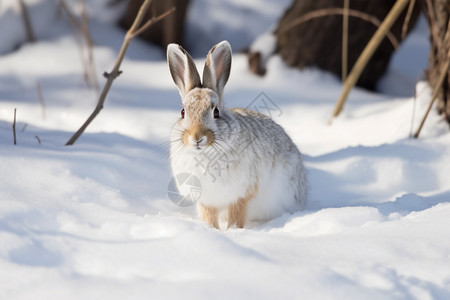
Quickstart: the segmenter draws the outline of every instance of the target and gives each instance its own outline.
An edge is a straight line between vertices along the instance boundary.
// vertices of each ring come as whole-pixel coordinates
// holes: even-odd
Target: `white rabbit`
[[[228,41],[221,41],[208,52],[203,72],[203,83],[192,58],[180,45],[170,44],[167,50],[167,58],[172,77],[179,90],[182,101],[181,117],[172,128],[171,139],[170,159],[173,175],[187,173],[196,177],[201,184],[201,189],[196,198],[198,211],[202,219],[214,227],[219,228],[219,213],[227,212],[228,228],[234,225],[242,229],[248,221],[263,221],[304,208],[306,202],[307,188],[306,176],[301,154],[286,132],[270,118],[262,114],[246,109],[228,109],[224,106],[223,91],[230,74],[232,52]],[[187,195],[190,191],[180,188],[180,193]]]

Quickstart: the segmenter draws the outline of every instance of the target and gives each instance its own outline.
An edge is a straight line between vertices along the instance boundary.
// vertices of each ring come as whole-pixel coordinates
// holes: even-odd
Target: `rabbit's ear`
[[[203,74],[203,86],[211,89],[217,92],[220,98],[222,98],[223,91],[224,87],[228,80],[230,73],[232,56],[232,52],[230,44],[226,41],[222,41],[214,46],[209,52],[206,59]]]
[[[192,58],[186,50],[179,45],[173,43],[168,45],[167,50],[167,58],[171,75],[173,79],[179,90],[180,94],[182,98],[191,90],[196,87],[200,87],[201,85],[200,77],[194,62]]]

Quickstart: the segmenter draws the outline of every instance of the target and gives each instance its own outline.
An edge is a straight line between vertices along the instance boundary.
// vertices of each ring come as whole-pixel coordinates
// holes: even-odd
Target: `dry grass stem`
[[[85,72],[87,76],[87,82],[91,83],[99,96],[99,84],[97,78],[97,73],[94,60],[94,55],[93,53],[94,45],[91,35],[90,37],[89,23],[89,19],[86,7],[85,0],[81,0],[82,5],[81,16],[81,33],[86,45],[87,58],[85,62]]]
[[[449,70],[450,62],[450,52],[449,50],[447,57],[446,63],[442,67],[440,75],[432,93],[431,100],[424,116],[415,134],[414,133],[414,138],[418,138],[426,120],[428,116],[440,90],[444,82],[444,80]]]
[[[14,116],[12,128],[13,128],[13,139],[14,145],[17,145],[16,134],[16,107],[14,110]]]
[[[81,0],[81,19],[79,19],[75,16],[73,14],[68,7],[65,0],[60,0],[59,5],[60,9],[64,12],[75,31],[77,44],[83,68],[83,77],[85,82],[87,86],[95,89],[99,96],[99,84],[97,78],[97,72],[95,66],[93,51],[94,43],[89,31],[89,21],[85,3],[85,0]]]
[[[59,0],[59,7],[64,13],[67,17],[72,26],[76,28],[77,31],[81,32],[81,26],[79,20],[75,17],[67,6],[65,0]]]
[[[39,82],[37,82],[36,85],[36,92],[38,96],[38,98],[41,108],[42,115],[42,119],[45,120],[46,118],[46,112],[45,103],[42,91],[41,86]]]
[[[349,5],[349,1],[351,0],[344,0],[343,19],[342,40],[342,47],[341,68],[341,78],[342,82],[344,82],[347,76],[348,60],[348,33]]]
[[[443,46],[441,39],[437,30],[439,28],[435,24],[437,18],[435,13],[433,4],[432,4],[431,0],[426,0],[426,5],[429,16],[430,24],[429,28],[430,28],[431,35],[437,46],[437,50],[442,53],[441,49],[444,49]]]
[[[284,33],[301,24],[314,19],[328,16],[337,15],[342,15],[345,13],[343,8],[327,8],[313,11],[293,20],[292,22],[281,29],[280,33]],[[379,28],[382,24],[380,20],[373,16],[363,12],[356,10],[348,9],[348,14],[349,16],[358,18],[368,22]],[[395,49],[398,49],[399,43],[396,37],[391,33],[393,32],[387,31],[386,36],[389,40]]]
[[[340,97],[337,102],[333,113],[333,117],[338,116],[341,111],[349,93],[356,83],[359,77],[370,59],[386,35],[405,7],[409,0],[397,0],[396,2],[379,27],[359,57],[343,85],[343,88]]]
[[[413,136],[414,124],[416,114],[417,98],[417,81],[416,84],[414,88],[413,103],[412,114],[410,128],[410,132],[409,136],[411,137]]]
[[[416,0],[410,0],[410,2],[404,22],[402,26],[401,40],[405,39],[406,35],[408,30],[409,24],[412,14],[415,4]]]
[[[19,0],[19,3],[20,9],[22,13],[24,24],[25,29],[27,37],[27,40],[30,42],[35,42],[36,40],[31,23],[30,17],[28,11],[28,10],[23,0]]]

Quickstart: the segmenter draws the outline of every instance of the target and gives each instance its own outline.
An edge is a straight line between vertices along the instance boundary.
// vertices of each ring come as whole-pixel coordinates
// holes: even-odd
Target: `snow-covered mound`
[[[315,69],[300,71],[287,68],[278,56],[269,58],[266,77],[259,78],[249,73],[245,55],[234,54],[232,72],[225,93],[228,106],[250,107],[267,113],[283,126],[304,154],[309,179],[310,197],[306,210],[245,229],[213,230],[199,220],[193,207],[178,207],[167,197],[167,187],[171,177],[168,163],[169,131],[178,117],[181,104],[162,53],[135,40],[122,66],[123,73],[113,85],[104,109],[73,147],[62,146],[88,116],[96,105],[96,91],[85,87],[76,42],[72,36],[70,25],[60,25],[60,30],[68,33],[53,36],[0,57],[0,299],[240,299],[450,299],[450,184],[448,168],[450,164],[450,133],[433,110],[419,140],[409,139],[411,125],[415,129],[428,103],[431,91],[425,83],[416,84],[417,98],[391,96],[389,83],[382,86],[382,95],[357,89],[352,92],[341,117],[327,124],[342,85],[335,77]],[[112,68],[123,31],[93,22],[92,33],[96,42],[94,53],[99,74]],[[426,33],[420,32],[407,41],[389,71],[391,83],[398,77],[405,79],[402,94],[408,94],[408,84],[421,75],[410,70],[417,60],[404,60],[418,44],[426,55]],[[12,123],[15,107],[17,111],[17,145],[13,145]],[[39,82],[44,100],[39,100],[36,89]]]

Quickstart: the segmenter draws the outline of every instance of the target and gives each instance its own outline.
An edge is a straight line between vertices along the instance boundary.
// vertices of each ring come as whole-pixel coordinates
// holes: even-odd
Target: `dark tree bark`
[[[343,0],[295,0],[291,7],[287,10],[281,19],[275,32],[277,41],[276,50],[287,64],[294,67],[303,68],[307,66],[316,66],[322,69],[327,70],[341,77],[342,29]],[[350,0],[349,8],[353,12],[349,15],[348,36],[348,62],[347,67],[348,73],[378,27],[373,24],[383,20],[394,4],[395,0],[372,1],[358,0]],[[373,90],[380,77],[384,74],[392,54],[395,50],[395,43],[401,41],[402,28],[407,11],[406,8],[391,29],[390,38],[385,38],[370,60],[357,82],[358,86]],[[420,12],[420,6],[416,4],[410,18],[408,28],[411,29],[414,25]],[[322,13],[308,18],[308,13],[322,9]],[[296,26],[300,18],[307,19]]]
[[[450,43],[450,4],[449,0],[423,0],[423,10],[426,16],[429,26],[429,31],[431,48],[429,55],[429,66],[427,72],[427,76],[429,84],[433,89],[437,84],[438,79],[442,71],[447,73],[437,95],[438,101],[438,107],[439,113],[443,114],[448,123],[450,123],[450,70],[443,70],[444,63],[449,59]]]
[[[143,22],[145,22],[153,16],[157,16],[167,11],[173,7],[176,7],[176,10],[164,19],[153,26],[151,30],[143,32],[139,37],[147,41],[151,42],[164,48],[170,43],[175,43],[182,44],[184,21],[188,6],[190,0],[154,0],[149,10],[146,14]],[[120,23],[121,26],[125,29],[129,29],[135,18],[138,11],[144,0],[130,0],[125,14]]]

